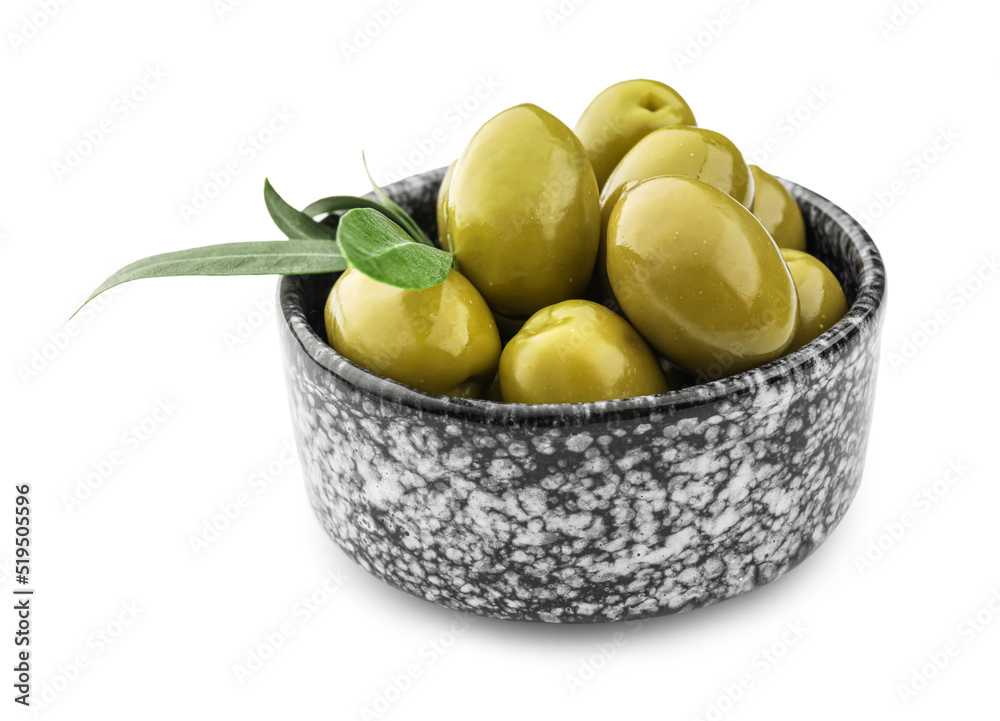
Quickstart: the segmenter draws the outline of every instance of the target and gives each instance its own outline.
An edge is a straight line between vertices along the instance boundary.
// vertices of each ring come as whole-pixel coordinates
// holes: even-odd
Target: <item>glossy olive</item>
[[[588,106],[575,127],[575,132],[583,143],[594,169],[598,184],[601,188],[614,168],[631,148],[650,132],[659,128],[678,125],[696,126],[695,117],[685,100],[671,87],[653,80],[636,79],[617,83],[605,89]]]
[[[782,252],[793,278],[797,291],[799,302],[799,320],[798,329],[788,350],[789,352],[799,349],[819,336],[846,315],[848,309],[845,295],[840,284],[834,275],[823,263],[813,256],[801,251],[783,247]]]
[[[447,233],[447,204],[450,185],[457,163],[457,159],[448,168],[438,191],[436,212],[438,233],[440,247],[445,250],[450,250],[450,244]]]
[[[601,228],[602,232],[593,285],[602,301],[608,300],[611,292],[606,270],[606,241],[607,225],[614,205],[628,187],[649,178],[664,175],[678,175],[698,179],[728,194],[747,207],[752,207],[754,196],[753,176],[739,149],[723,135],[703,128],[685,127],[672,127],[654,131],[641,140],[621,161],[604,185],[601,196],[602,214]]]
[[[597,182],[580,140],[560,120],[534,105],[522,105],[506,110],[487,122],[475,135],[458,160],[448,192],[446,210],[449,241],[459,269],[474,284],[494,311],[512,317],[526,317],[546,306],[579,295],[591,280],[600,233]]]
[[[754,183],[752,174],[741,152],[728,138],[717,132],[703,128],[679,126],[659,129],[648,134],[629,151],[615,168],[602,188],[601,199],[603,218],[605,222],[627,183],[664,175],[678,175],[697,179],[710,185],[731,196],[746,207],[752,209],[754,200]]]
[[[797,327],[798,305],[793,279],[777,246],[753,215],[730,196],[701,181],[677,176],[652,178],[629,189],[614,206],[609,224],[607,269],[613,292],[630,321],[654,348],[684,370],[704,380],[728,376],[777,358],[789,347]]]
[[[534,314],[504,349],[500,359],[499,380],[503,401],[514,403],[574,403],[618,399],[667,392],[669,387],[655,355],[639,334],[624,319],[601,305],[586,300],[568,300],[543,309]]]
[[[806,238],[804,221],[798,205],[787,189],[776,178],[755,165],[750,165],[755,187],[755,200],[753,210],[754,214],[769,233],[780,248],[789,248],[801,251],[806,251]]]
[[[497,370],[501,348],[497,329],[487,304],[469,281],[454,269],[443,283],[424,290],[403,290],[371,279],[355,269],[348,269],[338,278],[330,292],[325,309],[325,323],[329,343],[338,353],[370,371],[430,393],[466,397],[479,397],[493,379]]]

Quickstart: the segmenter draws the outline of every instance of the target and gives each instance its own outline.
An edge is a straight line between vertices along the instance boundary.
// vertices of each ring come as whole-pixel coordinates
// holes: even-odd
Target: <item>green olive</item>
[[[728,194],[748,208],[752,208],[754,196],[754,184],[751,172],[738,148],[722,134],[702,128],[686,127],[672,127],[657,130],[646,136],[622,159],[605,184],[601,195],[602,215],[601,227],[602,233],[594,275],[594,288],[602,300],[609,300],[611,291],[606,269],[606,232],[612,209],[626,189],[639,182],[656,176],[675,175],[696,178]]]
[[[754,214],[769,233],[780,248],[789,248],[805,252],[806,246],[805,227],[803,217],[798,205],[787,189],[776,178],[755,165],[750,165],[755,187]]]
[[[799,321],[798,328],[788,352],[799,349],[819,336],[844,317],[848,310],[845,295],[836,277],[823,263],[813,256],[801,251],[783,247],[782,252],[794,280],[799,300]]]
[[[440,186],[437,198],[437,222],[439,241],[440,247],[445,250],[450,250],[450,245],[447,234],[447,204],[450,185],[457,163],[457,159],[448,168]]]
[[[743,371],[781,356],[791,343],[797,327],[798,305],[794,283],[780,251],[755,217],[732,197],[705,183],[688,177],[665,176],[639,183],[623,194],[613,209],[609,223],[607,269],[613,292],[629,320],[656,350],[687,372],[711,380]]]
[[[430,393],[467,397],[478,397],[493,379],[497,370],[501,348],[497,329],[487,304],[469,281],[454,269],[442,284],[423,290],[403,290],[374,280],[354,269],[348,269],[338,278],[330,292],[325,309],[325,325],[329,343],[338,353],[370,371]]]
[[[446,210],[449,241],[459,270],[474,284],[494,311],[512,317],[526,317],[545,306],[580,295],[591,279],[600,235],[598,193],[593,171],[578,137],[554,116],[533,105],[522,105],[506,110],[487,122],[475,135],[459,159],[449,188]]]
[[[637,79],[618,83],[605,89],[589,105],[576,125],[575,132],[583,143],[594,169],[599,187],[602,187],[614,168],[631,148],[650,132],[659,128],[678,125],[695,126],[696,122],[690,107],[677,92],[665,84],[653,80]]]
[[[640,335],[625,320],[603,306],[586,300],[567,300],[545,308],[534,314],[504,349],[500,360],[499,379],[503,401],[511,403],[574,403],[618,399],[667,392],[669,387],[656,357]]]
[[[738,148],[722,134],[703,128],[680,126],[659,129],[648,134],[630,150],[612,172],[602,189],[601,195],[602,215],[605,222],[627,183],[664,175],[676,175],[694,178],[710,185],[731,196],[746,207],[752,210],[754,199],[754,181],[750,170]]]

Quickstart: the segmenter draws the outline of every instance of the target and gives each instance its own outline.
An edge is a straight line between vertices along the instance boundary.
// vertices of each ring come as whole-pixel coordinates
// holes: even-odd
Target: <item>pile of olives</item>
[[[338,353],[376,373],[430,393],[514,403],[570,403],[617,399],[659,393],[745,371],[804,346],[838,321],[847,311],[845,295],[831,271],[807,252],[804,221],[795,201],[779,180],[747,162],[732,142],[717,132],[697,127],[690,107],[675,90],[654,80],[630,80],[606,88],[585,110],[574,131],[536,105],[513,106],[485,123],[448,171],[439,193],[437,212],[440,245],[454,254],[455,266],[444,283],[424,290],[405,290],[385,285],[349,268],[330,291],[324,315],[329,342]]]

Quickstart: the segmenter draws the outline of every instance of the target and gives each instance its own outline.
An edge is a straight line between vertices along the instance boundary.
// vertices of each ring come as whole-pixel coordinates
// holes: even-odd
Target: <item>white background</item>
[[[994,718],[1000,654],[996,384],[998,283],[986,262],[996,258],[998,5],[984,0],[627,2],[475,2],[411,0],[362,2],[186,0],[175,2],[5,0],[1,14],[0,277],[3,454],[6,491],[0,514],[0,594],[12,592],[13,484],[31,482],[34,519],[33,693],[52,719],[113,718],[727,718]],[[802,183],[864,218],[889,267],[889,304],[875,417],[865,477],[855,503],[835,533],[806,563],[768,587],[708,609],[629,626],[557,627],[482,620],[455,627],[456,614],[400,593],[361,571],[328,540],[308,506],[300,469],[284,450],[291,437],[273,306],[274,278],[156,280],[132,284],[83,316],[70,339],[61,324],[96,285],[118,267],[149,254],[212,243],[280,238],[261,202],[264,176],[298,208],[323,195],[366,192],[361,150],[379,181],[388,181],[410,154],[413,172],[446,165],[481,124],[506,107],[534,101],[572,125],[591,98],[608,84],[635,76],[664,80],[686,96],[701,125],[725,133],[769,171]],[[13,614],[2,600],[2,718],[30,715],[12,703]],[[235,671],[283,625],[292,632],[263,666],[247,677]],[[241,172],[196,215],[182,211],[232,161]],[[191,548],[195,539],[243,494],[244,508],[206,549]],[[295,116],[253,156],[240,150],[277,112]],[[56,166],[103,122],[110,130],[75,169]],[[392,19],[369,38],[360,35],[374,14]],[[79,482],[89,476],[95,489],[79,503]]]

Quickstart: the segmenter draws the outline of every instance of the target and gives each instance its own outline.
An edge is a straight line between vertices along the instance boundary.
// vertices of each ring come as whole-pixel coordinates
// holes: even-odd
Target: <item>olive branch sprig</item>
[[[453,266],[452,253],[438,249],[408,213],[391,199],[373,180],[365,161],[365,171],[374,189],[376,200],[352,196],[332,196],[316,200],[300,212],[286,202],[265,178],[264,201],[271,218],[287,239],[216,244],[150,256],[125,266],[106,279],[73,315],[102,293],[122,283],[149,278],[187,276],[294,275],[338,272],[352,267],[376,280],[402,289],[419,290],[443,283]],[[344,211],[336,229],[317,220],[318,216]]]

